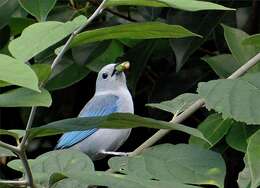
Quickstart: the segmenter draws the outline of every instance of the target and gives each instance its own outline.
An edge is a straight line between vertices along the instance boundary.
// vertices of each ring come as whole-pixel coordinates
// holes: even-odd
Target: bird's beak
[[[130,67],[130,62],[126,61],[120,64],[116,65],[115,70],[118,72],[124,72],[124,71],[129,69]]]
[[[115,66],[114,70],[111,76],[115,75],[113,74],[118,74],[125,71],[126,69],[127,71],[130,67],[130,63],[127,61],[124,62]]]

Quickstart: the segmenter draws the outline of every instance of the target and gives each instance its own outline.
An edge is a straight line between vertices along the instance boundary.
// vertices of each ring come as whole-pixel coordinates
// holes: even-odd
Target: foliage
[[[260,184],[260,128],[260,78],[259,65],[252,67],[241,67],[259,61],[260,43],[259,26],[255,20],[260,19],[257,11],[260,6],[258,2],[244,1],[206,1],[192,0],[188,2],[181,0],[107,0],[104,6],[95,0],[71,0],[67,1],[47,0],[5,0],[0,3],[0,101],[1,112],[6,115],[1,119],[0,136],[0,187],[18,183],[11,180],[8,185],[4,179],[15,179],[24,187],[24,181],[30,186],[30,169],[32,173],[33,183],[38,187],[85,187],[89,185],[106,186],[116,188],[152,188],[163,187],[192,188],[204,186],[227,187],[235,187],[237,182],[240,188],[257,188]],[[131,61],[131,70],[127,76],[128,86],[134,98],[136,115],[119,113],[101,117],[75,118],[76,114],[93,93],[96,74],[104,65],[125,60]],[[94,164],[86,155],[77,150],[53,150],[56,140],[55,135],[71,131],[85,130],[93,127],[122,129],[135,128],[125,151],[132,151],[135,147],[139,148],[125,157],[113,157]],[[159,144],[148,148],[170,131],[173,132]],[[154,136],[150,135],[154,129],[162,129]],[[232,160],[236,161],[240,166],[232,168]],[[10,173],[15,171],[22,172],[22,176]],[[239,72],[229,78],[238,69],[248,73]],[[147,144],[138,146],[148,138]],[[107,162],[110,169],[105,172]],[[205,106],[203,110],[195,111]]]

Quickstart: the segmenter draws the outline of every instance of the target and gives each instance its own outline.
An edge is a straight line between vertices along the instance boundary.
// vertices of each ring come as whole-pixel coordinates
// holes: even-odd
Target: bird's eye
[[[102,76],[103,79],[107,79],[108,75],[107,73],[103,73]]]

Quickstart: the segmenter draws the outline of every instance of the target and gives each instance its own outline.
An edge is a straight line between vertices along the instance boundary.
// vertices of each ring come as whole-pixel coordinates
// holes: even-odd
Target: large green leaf
[[[107,6],[114,6],[127,5],[142,6],[161,7],[170,7],[185,10],[190,11],[209,10],[233,10],[231,9],[214,3],[202,1],[193,0],[189,0],[189,3],[185,2],[187,1],[179,0],[110,0],[107,2]]]
[[[200,83],[198,88],[198,92],[201,97],[205,99],[206,103],[206,107],[209,109],[213,109],[218,112],[222,114],[224,119],[229,118],[233,118],[234,120],[244,122],[248,124],[260,124],[260,100],[258,100],[260,97],[260,85],[259,72],[254,74],[249,74],[245,76],[238,79],[228,80],[223,79],[210,81],[208,82]]]
[[[260,128],[259,125],[252,126],[254,125],[248,126],[243,123],[235,123],[231,128],[226,137],[226,141],[228,145],[234,149],[242,152],[246,152],[247,147],[248,143],[248,138],[255,132]]]
[[[260,186],[260,143],[260,130],[259,130],[249,138],[249,140],[247,150],[247,154],[246,152],[247,157],[248,167],[250,171],[251,177],[251,188],[258,188],[256,187]]]
[[[57,0],[19,0],[20,5],[29,13],[35,17],[36,17],[38,21],[45,21],[46,19],[48,14],[54,6]]]
[[[225,164],[220,154],[214,152],[209,150],[203,149],[195,145],[180,144],[176,145],[164,144],[163,145],[159,145],[146,150],[140,155],[133,157],[114,157],[109,160],[109,164],[111,169],[118,172],[136,177],[140,177],[143,179],[152,179],[168,181],[179,181],[183,183],[192,184],[200,184],[215,185],[219,187],[224,187],[225,170]]]
[[[242,41],[242,44],[245,45],[251,45],[256,47],[259,52],[260,48],[260,34],[254,34],[256,35],[249,36]]]
[[[51,74],[51,65],[49,64],[35,64],[31,66],[33,67],[32,68],[36,74],[40,83],[42,83],[46,81],[47,79],[48,81],[48,79]]]
[[[90,172],[94,171],[94,165],[91,160],[91,159],[87,157],[88,156],[84,154],[77,150],[74,150],[69,149],[65,150],[60,150],[52,151],[45,153],[41,155],[35,159],[29,161],[30,166],[36,183],[47,186],[49,184],[49,180],[51,176],[55,173],[63,173],[76,174],[84,171],[86,172]],[[9,161],[8,166],[11,168],[19,171],[24,172],[24,168],[23,168],[21,160],[14,160],[10,162]]]
[[[223,54],[219,55],[211,57],[206,57],[202,58],[203,60],[209,64],[209,65],[215,72],[220,78],[226,78],[228,77],[234,72],[241,66],[234,58],[231,54]]]
[[[17,1],[9,0],[1,0],[0,5],[0,30],[5,26],[6,26],[11,18],[11,16],[15,10],[18,6],[19,5]]]
[[[15,130],[10,130],[0,129],[0,135],[8,135],[13,137],[18,140],[19,139],[23,137],[25,133],[25,130],[19,130],[13,129]]]
[[[171,100],[160,102],[162,103],[154,103],[146,104],[146,106],[147,106],[160,109],[165,111],[170,112],[173,114],[178,114],[184,111],[185,110],[196,101],[200,98],[197,94],[187,93],[180,95],[177,97]]]
[[[36,137],[52,135],[58,134],[70,131],[80,131],[88,129],[97,127],[106,128],[129,128],[144,127],[162,129],[169,129],[181,131],[194,136],[198,137],[207,141],[201,133],[196,129],[179,124],[162,121],[149,118],[145,118],[140,116],[135,115],[126,113],[115,113],[108,116],[97,117],[74,118],[62,120],[50,123],[46,125],[36,128],[32,128],[30,131],[30,138]]]
[[[0,159],[1,157],[12,156],[16,156],[13,152],[0,146]]]
[[[16,17],[12,17],[10,21],[9,27],[10,25],[11,35],[14,36],[15,36],[22,33],[23,30],[27,27],[35,23],[35,20],[33,19],[28,18]]]
[[[251,46],[243,45],[242,43],[244,39],[248,38],[249,35],[243,31],[238,29],[223,25],[225,39],[232,54],[238,63],[241,65],[245,64],[248,60],[255,56],[258,52],[254,47],[255,46]]]
[[[86,188],[87,185],[85,184],[81,184],[83,183],[77,180],[75,180],[71,178],[67,178],[65,179],[64,179],[60,181],[59,181],[52,186],[50,187],[53,188]]]
[[[106,40],[111,39],[144,39],[167,38],[180,38],[192,36],[200,36],[198,35],[193,33],[182,27],[183,26],[164,24],[166,23],[154,22],[146,22],[142,23],[133,23],[114,26],[98,29],[86,31],[81,33],[74,38],[72,42],[71,47],[73,47],[84,44],[94,42]]]
[[[248,163],[246,157],[244,159],[245,166],[244,168],[239,174],[237,182],[239,186],[239,188],[250,188],[251,178],[250,169],[249,171]]]
[[[71,21],[64,23],[53,21],[46,22],[42,23],[37,23],[32,25],[28,27],[23,31],[21,36],[10,42],[9,47],[9,49],[12,55],[16,58],[24,62],[28,61],[30,59],[44,50],[58,42],[66,37],[87,20],[84,16],[80,16]]]
[[[151,40],[147,41],[143,41],[138,44],[133,48],[132,48],[124,55],[124,59],[127,61],[130,61],[131,66],[131,70],[127,78],[128,84],[132,94],[135,95],[136,86],[139,79],[145,69],[148,62],[149,62],[150,58],[154,51],[157,41]],[[135,54],[139,54],[138,56]],[[142,51],[142,53],[139,52]]]
[[[183,66],[189,59],[189,58],[195,51],[199,49],[202,44],[208,40],[212,36],[212,32],[214,32],[215,27],[219,24],[226,13],[226,11],[215,11],[191,12],[181,11],[177,12],[174,10],[168,12],[167,21],[172,24],[182,25],[183,26],[191,31],[192,31],[203,36],[203,38],[193,37],[194,38],[174,39],[170,40],[171,47],[175,54],[176,60],[176,71],[179,71]]]
[[[218,114],[213,114],[209,116],[203,121],[203,122],[199,124],[198,128],[203,134],[209,140],[212,145],[213,146],[219,142],[227,133],[231,126],[234,122],[232,119],[222,119],[220,115]],[[206,148],[210,148],[211,146],[206,142],[202,140],[192,136],[189,141],[190,144],[196,144]]]
[[[70,86],[78,82],[87,76],[90,72],[91,71],[84,66],[80,65],[65,57],[64,57],[62,61],[56,66],[53,73],[52,74],[45,87],[49,90],[56,90],[65,88]]]
[[[123,50],[123,45],[117,41],[113,40],[111,41],[105,42],[98,45],[93,51],[90,55],[87,60],[86,67],[93,71],[98,72],[104,66],[111,63],[115,63],[117,58],[123,55],[124,51]]]
[[[0,107],[24,107],[41,106],[48,107],[51,105],[52,101],[51,97],[48,91],[44,89],[41,90],[41,92],[38,92],[24,88],[17,88],[19,89],[14,89],[10,91],[0,94]]]
[[[189,185],[181,183],[177,181],[172,180],[170,181],[166,181],[162,180],[162,181],[148,179],[144,179],[136,176],[117,174],[107,173],[108,172],[95,171],[97,172],[90,173],[86,172],[71,174],[64,174],[84,184],[88,184],[102,186],[117,188],[159,188],[157,187],[164,188],[168,188],[172,187],[177,188],[198,188],[197,186]]]
[[[11,57],[6,55],[0,54],[0,80],[8,83],[24,87],[37,91],[39,91],[38,84],[38,80],[36,75],[32,69],[26,64],[22,63],[22,62]]]

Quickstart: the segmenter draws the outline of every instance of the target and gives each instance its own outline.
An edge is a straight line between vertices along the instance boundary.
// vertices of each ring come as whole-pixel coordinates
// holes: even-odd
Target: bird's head
[[[126,82],[126,78],[124,72],[125,70],[129,69],[130,65],[130,63],[128,62],[124,62],[120,64],[109,64],[103,67],[98,74],[98,76],[96,82],[96,92],[117,91],[116,90],[124,88],[127,88]]]

